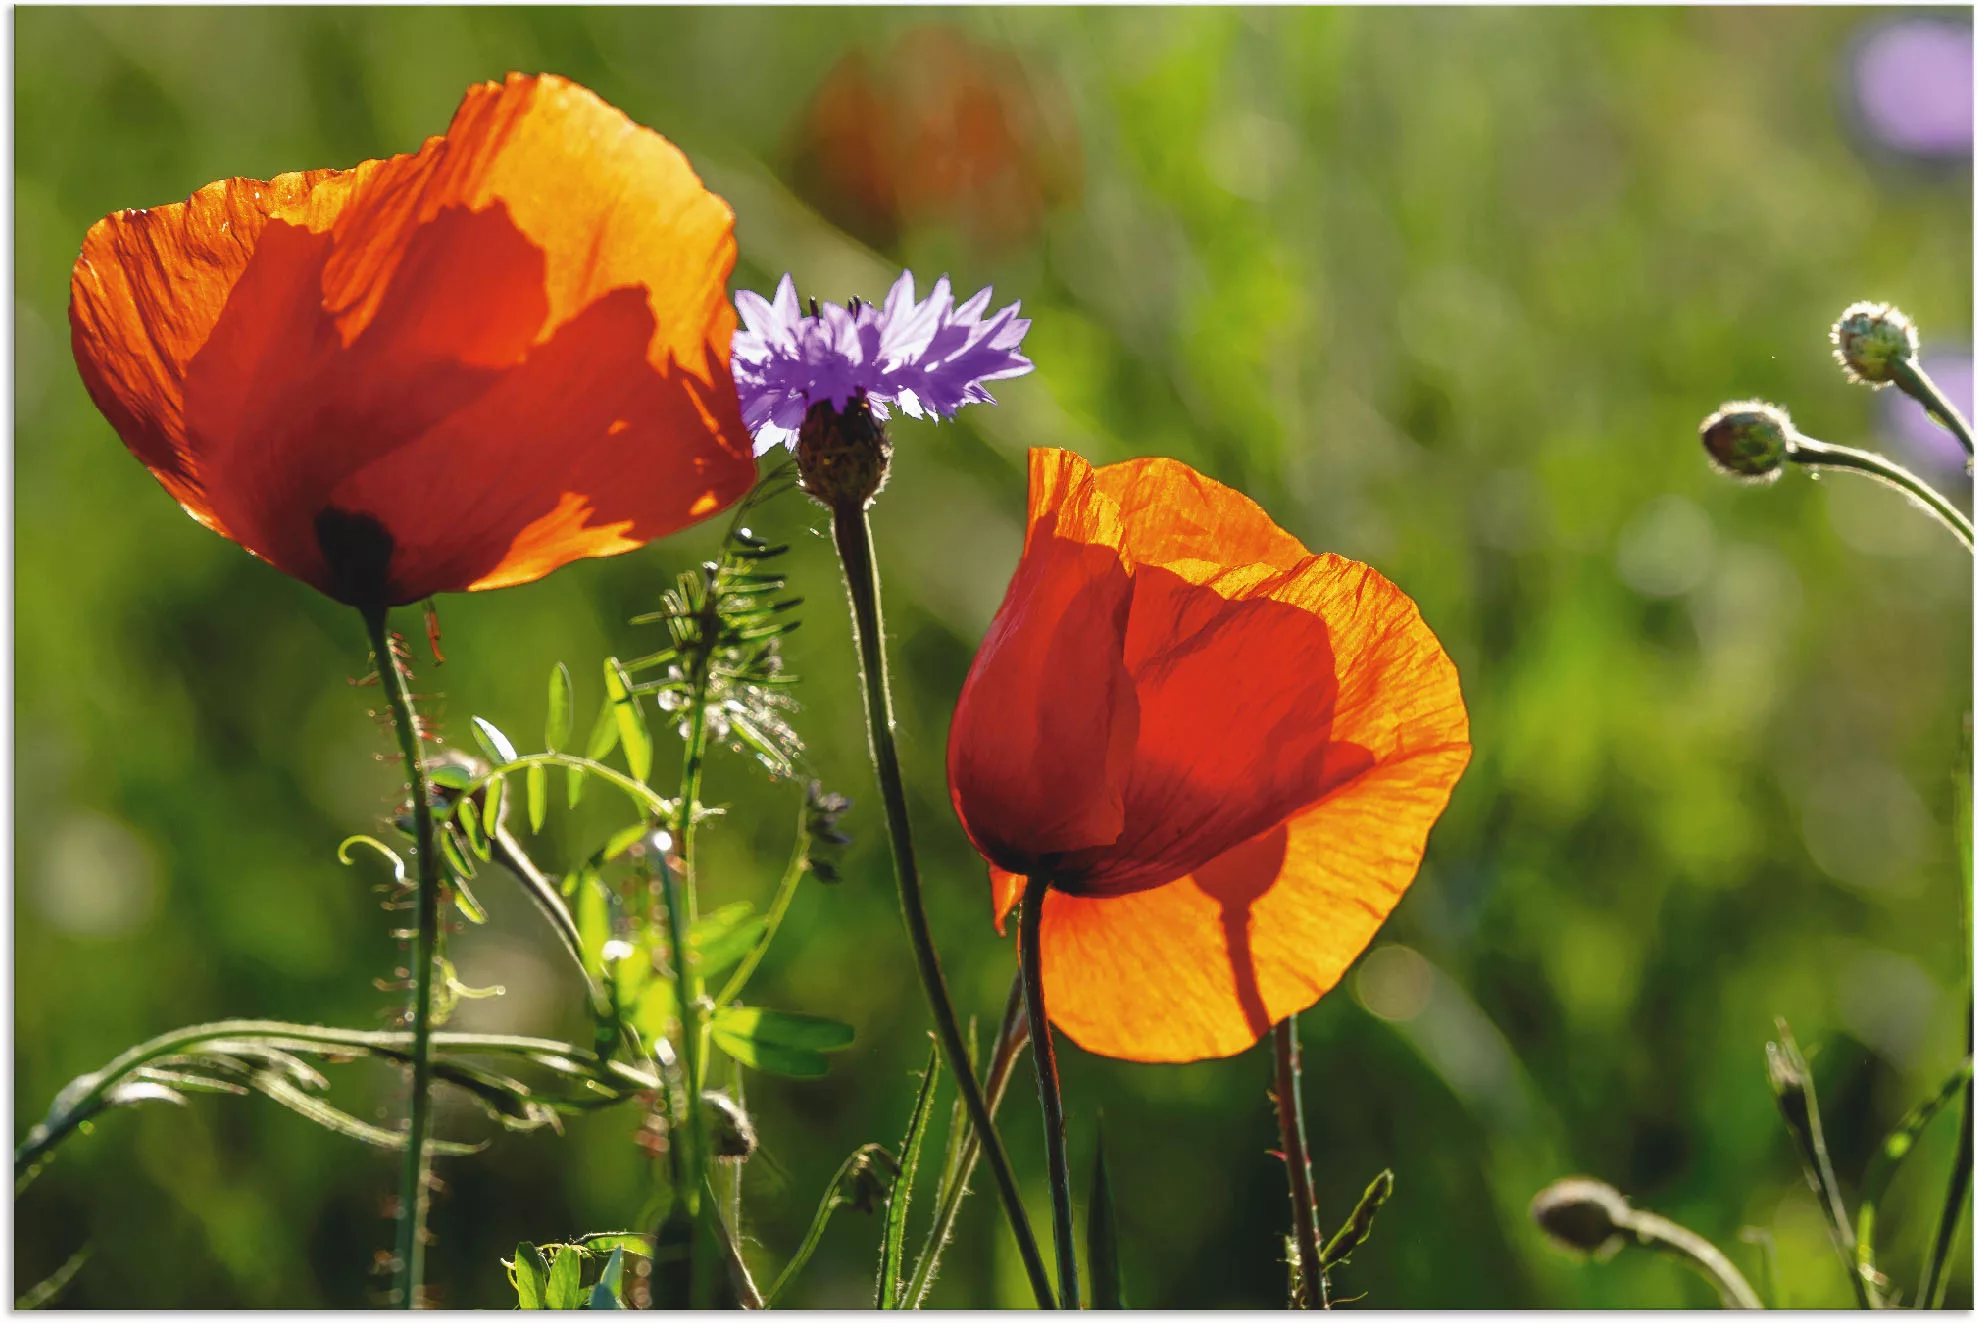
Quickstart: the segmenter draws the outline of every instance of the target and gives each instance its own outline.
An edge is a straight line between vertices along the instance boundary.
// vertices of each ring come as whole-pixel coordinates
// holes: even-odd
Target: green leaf
[[[651,1237],[647,1234],[635,1232],[596,1232],[579,1237],[578,1242],[584,1249],[596,1253],[621,1250],[628,1254],[649,1258],[652,1253]]]
[[[712,1031],[713,1042],[731,1057],[749,1067],[769,1073],[792,1078],[818,1078],[828,1073],[828,1062],[824,1056],[814,1051],[758,1041],[725,1032],[717,1026]]]
[[[438,834],[441,852],[459,879],[471,878],[476,875],[476,870],[467,855],[462,852],[457,838],[459,834],[456,830],[443,828]]]
[[[501,822],[500,812],[504,793],[504,778],[497,777],[488,782],[485,788],[485,797],[482,812],[484,829],[491,842],[495,837]]]
[[[558,1251],[550,1269],[545,1297],[546,1308],[560,1310],[575,1310],[583,1304],[581,1278],[583,1255],[581,1251],[565,1248]]]
[[[624,746],[628,769],[636,780],[645,784],[651,771],[653,747],[643,712],[621,674],[615,659],[607,658],[604,664],[605,685],[609,702],[614,713],[619,741]]]
[[[599,1279],[592,1288],[586,1307],[592,1309],[623,1309],[620,1297],[622,1288],[623,1253],[622,1249],[614,1248]]]
[[[614,704],[607,701],[600,710],[592,728],[586,747],[586,757],[593,761],[601,761],[617,746],[619,735]]]
[[[584,769],[574,766],[566,768],[567,806],[571,808],[577,807],[581,800],[586,775]]]
[[[643,823],[634,823],[618,831],[608,838],[595,861],[598,865],[614,861],[623,855],[649,832],[649,827]]]
[[[902,1269],[908,1210],[922,1148],[933,1112],[940,1065],[939,1047],[935,1043],[922,1077],[906,1135],[903,1141],[899,1175],[893,1183],[887,1205],[876,1304],[880,1309],[899,1309],[903,1303]]]
[[[574,718],[573,688],[569,671],[565,664],[559,660],[549,677],[548,708],[545,730],[545,748],[552,752],[560,751],[572,733]]]
[[[531,1242],[520,1242],[517,1247],[514,1260],[509,1264],[510,1279],[517,1292],[519,1308],[527,1310],[544,1309],[549,1273],[548,1266],[540,1250]]]
[[[767,917],[754,915],[754,906],[748,902],[735,902],[703,917],[692,926],[687,935],[687,942],[701,978],[713,979],[738,961],[751,950],[767,929]]]
[[[547,776],[545,768],[539,764],[532,764],[526,769],[525,783],[528,818],[532,835],[540,833],[546,817],[547,797]]]
[[[716,1031],[758,1042],[822,1053],[843,1050],[852,1044],[855,1035],[851,1026],[828,1018],[750,1007],[728,1007],[718,1010],[713,1021]]]
[[[465,791],[471,787],[475,779],[473,773],[466,767],[453,763],[440,763],[429,765],[426,770],[429,783],[457,791]]]
[[[672,980],[655,978],[646,983],[630,1019],[646,1042],[651,1044],[666,1036],[677,1015],[678,1003]]]
[[[491,852],[479,811],[470,801],[462,801],[453,817],[472,854],[483,861],[491,860]]]
[[[1118,1232],[1113,1194],[1105,1154],[1102,1113],[1098,1122],[1087,1218],[1087,1254],[1091,1283],[1091,1307],[1095,1309],[1124,1309],[1122,1270],[1118,1250]]]
[[[511,741],[493,724],[478,716],[473,716],[471,723],[476,741],[491,760],[498,766],[516,761],[518,755]]]
[[[596,876],[587,870],[580,872],[576,894],[576,923],[584,968],[594,980],[602,977],[602,948],[610,938],[611,932],[609,900]]]
[[[1934,1094],[1913,1106],[1872,1154],[1861,1182],[1856,1224],[1856,1263],[1861,1270],[1874,1270],[1876,1224],[1879,1206],[1896,1171],[1934,1117],[1948,1104],[1956,1099],[1972,1071],[1972,1061],[1967,1057]]]
[[[487,922],[488,916],[484,908],[468,886],[466,876],[456,875],[452,880],[451,889],[455,905],[469,922],[479,925]],[[447,838],[442,834],[441,841],[445,842]]]

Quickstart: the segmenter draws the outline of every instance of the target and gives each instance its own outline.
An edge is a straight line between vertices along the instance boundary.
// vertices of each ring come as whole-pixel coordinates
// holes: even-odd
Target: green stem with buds
[[[860,654],[869,746],[881,792],[903,912],[919,975],[935,1020],[938,1042],[984,1148],[1038,1305],[1042,1308],[1054,1307],[1047,1271],[1023,1206],[1017,1183],[973,1070],[934,945],[926,914],[907,811],[907,802],[893,734],[894,719],[884,651],[879,580],[863,503],[846,501],[832,506],[834,540],[848,584],[855,642]]]
[[[1961,443],[1968,456],[1973,453],[1973,439],[1970,426],[1934,381],[1914,358],[1903,356],[1890,366],[1889,379],[1943,424]]]
[[[418,729],[406,677],[392,649],[385,607],[362,611],[405,765],[413,812],[417,861],[411,1019],[412,1045],[410,1118],[403,1167],[396,1248],[396,1301],[400,1308],[416,1308],[424,1276],[425,1228],[428,1208],[426,1147],[431,1123],[431,1043],[434,969],[437,947],[441,888],[440,859]]]
[[[1823,442],[1802,435],[1794,437],[1788,455],[1792,461],[1812,469],[1830,469],[1854,471],[1879,481],[1900,491],[1943,523],[1969,552],[1974,548],[1973,524],[1952,502],[1909,471],[1875,453]]]
[[[1329,1283],[1321,1244],[1302,1103],[1300,1050],[1295,1013],[1276,1024],[1271,1031],[1275,1068],[1274,1100],[1278,1115],[1282,1150],[1288,1171],[1302,1292],[1300,1307],[1330,1309]]]
[[[1019,923],[1019,956],[1035,1071],[1044,1122],[1061,1303],[1065,1309],[1080,1309],[1080,1300],[1062,1098],[1041,973],[1041,920],[1050,879],[1041,873],[1027,878]]]

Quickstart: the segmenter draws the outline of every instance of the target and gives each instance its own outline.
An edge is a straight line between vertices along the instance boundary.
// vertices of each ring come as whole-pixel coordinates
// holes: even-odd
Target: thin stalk
[[[208,1042],[245,1039],[336,1053],[367,1054],[410,1064],[413,1035],[403,1031],[352,1030],[279,1021],[244,1019],[205,1023],[171,1031],[126,1050],[101,1070],[76,1078],[60,1092],[45,1119],[33,1126],[13,1157],[17,1177],[46,1157],[81,1124],[102,1112],[106,1096],[130,1075],[151,1062]],[[531,1058],[546,1056],[571,1063],[608,1086],[614,1079],[629,1089],[650,1090],[660,1082],[653,1076],[625,1062],[601,1060],[592,1052],[563,1041],[516,1036],[437,1031],[428,1035],[433,1050],[456,1049],[464,1053],[508,1054]]]
[[[1962,1118],[1957,1153],[1948,1183],[1944,1205],[1938,1219],[1918,1301],[1920,1306],[1933,1309],[1940,1308],[1948,1287],[1950,1254],[1955,1242],[1959,1225],[1969,1199],[1973,1167],[1973,1082],[1967,1077],[1963,1095]],[[1972,1012],[1968,1006],[1967,1052],[1971,1050],[1969,1018]]]
[[[1902,492],[1944,524],[1969,552],[1974,548],[1973,524],[1953,503],[1924,481],[1900,466],[1875,453],[1819,441],[1802,435],[1794,437],[1787,454],[1793,461],[1809,468],[1853,471],[1877,480]]]
[[[763,1308],[773,1308],[813,1255],[836,1209],[851,1201],[845,1194],[845,1186],[860,1164],[870,1164],[875,1155],[884,1152],[879,1144],[867,1144],[856,1150],[841,1164],[817,1210],[800,1246],[767,1292]]]
[[[1765,1308],[1741,1273],[1713,1244],[1701,1236],[1664,1217],[1640,1210],[1631,1210],[1623,1226],[1642,1247],[1673,1254],[1687,1261],[1713,1283],[1728,1308],[1755,1310]]]
[[[701,1098],[701,1032],[686,939],[685,907],[677,880],[660,849],[648,852],[657,872],[671,952],[676,997],[681,1024],[681,1061],[686,1083],[682,1105],[684,1125],[673,1135],[682,1175],[675,1188],[677,1197],[683,1201],[693,1231],[690,1286],[692,1308],[707,1308],[714,1247],[709,1244],[701,1214],[706,1167],[706,1137]]]
[[[1960,441],[1968,456],[1973,453],[1973,438],[1969,424],[1948,398],[1914,358],[1906,356],[1897,360],[1890,369],[1890,380],[1941,422]]]
[[[722,988],[715,1002],[719,1006],[726,1006],[738,998],[766,953],[792,901],[809,862],[810,837],[805,827],[808,805],[800,805],[797,841],[774,896],[766,918],[764,931]]]
[[[385,608],[362,611],[405,765],[413,810],[418,871],[415,910],[411,1021],[412,1043],[410,1117],[402,1176],[396,1249],[397,1303],[401,1308],[416,1308],[424,1276],[425,1230],[428,1208],[426,1147],[431,1123],[431,1045],[434,969],[438,936],[441,887],[440,860],[418,728],[406,677],[392,649]]]
[[[696,810],[705,760],[706,732],[706,705],[709,682],[709,660],[704,642],[690,654],[688,724],[683,760],[676,846],[681,864],[689,925],[698,918],[695,855]],[[710,622],[703,621],[704,632],[710,627]]]
[[[871,544],[869,525],[863,508],[840,506],[833,509],[834,539],[847,580],[855,641],[860,654],[869,745],[882,797],[904,917],[921,981],[934,1017],[939,1045],[986,1151],[1002,1202],[1036,1299],[1040,1308],[1055,1307],[1043,1259],[1025,1212],[1016,1180],[974,1073],[929,929],[907,812],[906,798],[893,733],[894,719],[884,651],[879,581]]]
[[[1274,1100],[1278,1118],[1282,1149],[1288,1170],[1295,1236],[1300,1260],[1301,1307],[1311,1308],[1316,1290],[1317,1307],[1330,1310],[1329,1282],[1321,1243],[1302,1103],[1300,1045],[1295,1014],[1277,1023],[1271,1031],[1275,1070]]]
[[[921,1309],[932,1286],[940,1260],[981,1153],[980,1137],[971,1124],[964,1120],[967,1131],[957,1157],[956,1168],[940,1192],[936,1217],[918,1258],[907,1294],[908,1308]],[[1019,1056],[1028,1039],[1029,1031],[1023,1008],[1021,975],[1013,981],[1004,1017],[984,1081],[988,1106],[992,1119],[1000,1107]]]
[[[1050,880],[1041,874],[1027,878],[1019,924],[1019,956],[1034,1064],[1044,1123],[1058,1271],[1060,1299],[1067,1310],[1081,1308],[1062,1098],[1041,973],[1041,919]]]
[[[766,1307],[762,1296],[748,1268],[739,1246],[726,1222],[718,1215],[714,1219],[715,1231],[730,1283],[744,1309],[762,1309]],[[719,1200],[710,1183],[703,1191],[708,1199]]]

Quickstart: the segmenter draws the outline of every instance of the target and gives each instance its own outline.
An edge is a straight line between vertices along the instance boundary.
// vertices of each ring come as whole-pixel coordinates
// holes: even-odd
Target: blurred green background
[[[949,426],[899,422],[895,474],[875,510],[906,757],[938,940],[964,1011],[994,1021],[1015,963],[944,793],[945,723],[1020,546],[1025,446],[1178,457],[1251,494],[1307,544],[1370,561],[1413,595],[1461,669],[1477,749],[1415,885],[1360,968],[1302,1020],[1322,1221],[1335,1224],[1382,1166],[1398,1189],[1335,1290],[1377,1306],[1695,1306],[1714,1297],[1679,1266],[1640,1255],[1582,1264],[1550,1251],[1524,1217],[1535,1190],[1584,1171],[1713,1238],[1762,1284],[1754,1227],[1773,1238],[1782,1303],[1838,1306],[1850,1298],[1764,1080],[1763,1047],[1782,1014],[1815,1055],[1835,1163],[1852,1193],[1874,1141],[1962,1055],[1968,932],[1954,844],[1971,712],[1971,560],[1893,495],[1847,479],[1740,488],[1706,470],[1694,428],[1724,398],[1768,396],[1824,439],[1884,446],[1969,498],[1960,463],[1892,440],[1885,400],[1842,382],[1825,328],[1855,298],[1895,299],[1940,350],[1971,342],[1972,170],[1883,154],[1852,115],[1848,57],[1881,14],[1849,9],[1531,10],[20,10],[15,34],[14,1135],[20,1137],[65,1081],[166,1028],[239,1014],[383,1026],[398,998],[373,986],[399,960],[370,864],[339,866],[336,843],[379,826],[396,784],[357,618],[186,520],[87,402],[66,347],[67,274],[88,224],[110,210],[177,200],[205,182],[403,153],[443,129],[466,84],[514,70],[563,72],[677,141],[738,213],[738,286],[766,291],[786,268],[819,297],[880,296],[900,264],[1023,301],[1037,371]],[[68,1145],[15,1209],[16,1291],[93,1246],[66,1301],[89,1306],[359,1306],[379,1299],[397,1159],[332,1136],[260,1099],[117,1112]],[[805,887],[758,989],[766,1003],[850,1020],[860,1039],[823,1081],[751,1080],[764,1154],[746,1170],[750,1255],[771,1276],[797,1244],[831,1171],[860,1142],[899,1142],[928,1023],[900,925],[863,740],[849,632],[822,514],[792,494],[755,522],[789,541],[806,624],[788,643],[816,775],[857,800],[842,884]],[[1077,1171],[1104,1110],[1132,1304],[1267,1307],[1282,1301],[1287,1207],[1262,1050],[1182,1068],[1113,1063],[1061,1047]],[[569,662],[587,721],[602,657],[651,651],[653,631],[624,624],[715,542],[708,528],[526,587],[442,602],[447,665],[422,677],[455,741],[477,713],[533,743],[550,666]],[[443,1164],[431,1277],[449,1306],[513,1304],[498,1260],[517,1243],[627,1225],[652,1188],[628,1109]],[[488,879],[492,923],[452,939],[463,978],[508,992],[466,1008],[459,1026],[583,1034],[579,986],[518,891]],[[767,897],[800,795],[724,755],[712,767],[707,883],[714,898]],[[1023,1278],[982,1174],[933,1302],[1027,1304]],[[1884,1221],[1887,1269],[1911,1292],[1954,1137],[1941,1121],[1898,1180]],[[869,1303],[879,1222],[841,1213],[793,1299],[817,1307]],[[1049,1216],[1028,1071],[1013,1086],[1005,1130],[1036,1218]],[[598,795],[542,843],[559,867],[617,824]],[[399,1114],[402,1084],[344,1066],[334,1096],[366,1115]],[[448,1107],[447,1133],[484,1136],[484,1120]]]

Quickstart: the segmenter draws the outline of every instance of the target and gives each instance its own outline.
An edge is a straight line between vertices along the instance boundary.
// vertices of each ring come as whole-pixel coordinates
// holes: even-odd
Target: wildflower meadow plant
[[[1875,1146],[1855,1193],[1853,1214],[1830,1155],[1811,1067],[1783,1017],[1777,1021],[1778,1038],[1766,1046],[1766,1076],[1856,1303],[1861,1308],[1942,1308],[1949,1283],[1951,1252],[1970,1203],[1973,1159],[1971,1002],[1967,992],[1965,1057],[1932,1093],[1917,1102]],[[1700,437],[1709,464],[1729,478],[1757,484],[1775,483],[1790,463],[1813,472],[1855,473],[1894,489],[1947,530],[1969,554],[1973,548],[1972,522],[1951,499],[1914,473],[1873,451],[1818,441],[1803,434],[1783,408],[1760,399],[1727,403],[1701,422]],[[1569,1176],[1540,1191],[1529,1208],[1532,1219],[1562,1250],[1605,1257],[1630,1243],[1681,1258],[1715,1285],[1728,1308],[1765,1308],[1759,1296],[1716,1245],[1661,1216],[1631,1209],[1622,1194],[1596,1179]],[[1894,384],[1957,441],[1969,464],[1974,445],[1969,422],[1924,369],[1919,331],[1910,318],[1890,303],[1863,301],[1847,307],[1828,332],[1835,360],[1847,380],[1878,391]],[[1905,1291],[1879,1267],[1878,1211],[1897,1170],[1935,1116],[1961,1100],[1962,1120],[1945,1194],[1925,1250],[1922,1273],[1912,1294]],[[1961,912],[1954,919],[1970,941],[1971,863],[1968,816],[1960,829]],[[1969,802],[1968,779],[1959,792]]]

